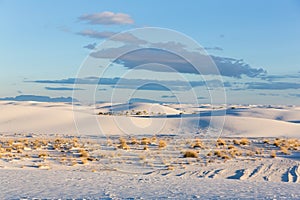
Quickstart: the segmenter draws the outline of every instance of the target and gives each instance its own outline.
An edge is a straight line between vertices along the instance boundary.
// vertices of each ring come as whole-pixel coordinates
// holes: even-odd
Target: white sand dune
[[[300,137],[300,111],[298,107],[287,107],[280,109],[261,107],[247,107],[227,110],[227,115],[223,116],[224,110],[212,117],[204,114],[210,112],[206,106],[205,111],[200,111],[200,115],[179,115],[181,109],[192,111],[192,107],[199,112],[199,107],[194,107],[191,105],[181,105],[180,110],[163,105],[144,103],[137,103],[129,105],[123,104],[105,104],[94,106],[76,106],[73,108],[71,104],[59,103],[17,102],[0,101],[0,108],[1,112],[0,119],[0,132],[5,133],[26,133],[49,134],[72,134],[95,135],[128,134],[169,134],[200,133],[205,131],[210,126],[220,134],[220,128],[223,130],[222,134],[229,136],[268,137],[277,137],[281,136],[290,137]],[[103,112],[113,111],[131,111],[129,110],[141,111],[145,110],[149,113],[154,112],[161,112],[174,117],[158,116],[152,117],[115,115],[111,116],[97,115],[99,111]],[[224,127],[221,127],[223,120],[225,120]]]
[[[155,103],[152,104],[148,103],[134,103],[130,104],[121,104],[111,105],[107,105],[101,106],[103,107],[98,106],[99,110],[99,112],[109,112],[120,113],[128,111],[132,111],[136,112],[140,111],[141,112],[146,111],[146,113],[151,114],[151,113],[156,114],[158,113],[163,114],[170,115],[179,114],[180,112],[179,110]]]
[[[264,137],[274,141],[271,137],[283,137],[300,138],[300,107],[236,106],[232,107],[204,105],[164,105],[143,103],[125,104],[115,104],[107,103],[88,106],[74,105],[62,103],[16,102],[0,101],[0,133],[4,139],[13,137],[18,138],[28,134],[39,137],[58,135],[80,135],[89,140],[89,145],[96,144],[97,148],[87,147],[90,153],[99,157],[99,161],[92,161],[87,164],[65,165],[60,163],[57,152],[51,157],[45,159],[39,158],[36,154],[42,150],[32,150],[33,157],[20,159],[8,156],[9,152],[3,152],[7,156],[0,159],[0,199],[58,198],[97,199],[143,198],[148,199],[166,198],[185,199],[231,199],[256,198],[279,199],[283,198],[294,199],[300,199],[299,185],[300,179],[299,149],[290,155],[283,155],[277,146],[278,154],[276,158],[270,158],[270,151],[276,148],[272,145],[264,144],[262,139],[252,138],[252,145],[238,147],[243,155],[234,159],[226,161],[217,158],[211,164],[206,156],[209,149],[199,150],[200,158],[183,158],[181,151],[190,147],[189,140],[204,135],[213,137],[210,141],[215,142],[215,137],[221,135],[231,137]],[[166,149],[162,150],[155,145],[150,144],[147,151],[140,149],[143,147],[131,145],[130,151],[107,146],[107,138],[93,136],[102,136],[123,135],[130,136],[134,135],[138,138],[142,138],[145,134],[149,135],[164,134],[166,139],[168,145]],[[264,147],[263,154],[259,156],[245,156],[248,151]],[[142,115],[124,114],[133,110],[138,111],[145,111],[149,114]],[[45,162],[49,168],[33,167]],[[113,112],[113,115],[98,115],[99,112]],[[171,163],[175,167],[172,171],[165,167]],[[118,136],[109,139],[118,141]],[[166,115],[157,115],[158,111]],[[222,151],[228,148],[219,147]],[[210,143],[214,148],[216,143]]]

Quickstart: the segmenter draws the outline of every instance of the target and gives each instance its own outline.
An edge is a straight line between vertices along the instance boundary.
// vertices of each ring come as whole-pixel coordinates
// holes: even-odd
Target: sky
[[[90,1],[68,0],[64,1],[54,0],[28,0],[24,1],[10,0],[0,0],[0,42],[0,70],[0,99],[7,100],[37,99],[40,95],[50,101],[68,100],[72,97],[80,101],[106,101],[151,100],[161,102],[193,102],[208,103],[212,101],[216,103],[262,104],[300,104],[300,1],[259,0],[243,1],[234,0],[226,1],[217,0],[207,1],[161,1],[157,0],[147,1]],[[192,62],[198,62],[201,73],[192,68],[189,63],[165,51],[166,49],[191,58]],[[122,56],[112,61],[116,54],[135,47],[142,50]],[[217,68],[218,74],[211,72],[211,68]],[[213,63],[203,64],[209,58]],[[103,73],[106,64],[111,64]],[[140,70],[139,65],[148,65]],[[116,33],[120,33],[112,39]]]

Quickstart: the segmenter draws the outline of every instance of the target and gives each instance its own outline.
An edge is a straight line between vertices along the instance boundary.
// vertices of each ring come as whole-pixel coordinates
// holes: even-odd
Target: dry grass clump
[[[234,139],[233,142],[235,145],[240,145],[240,141],[236,139]]]
[[[44,153],[39,153],[38,156],[40,158],[50,157],[49,156],[47,153],[43,152]]]
[[[164,140],[159,140],[159,142],[158,147],[161,148],[165,148],[167,146],[167,142]]]
[[[221,157],[222,153],[220,150],[216,150],[215,152],[214,150],[214,155],[216,156]]]
[[[217,145],[220,146],[225,146],[226,144],[225,140],[224,140],[220,138],[217,140]]]
[[[290,155],[292,153],[287,149],[289,148],[284,147],[280,147],[281,152],[286,155]]]
[[[245,156],[254,156],[255,154],[255,152],[249,150],[248,151],[247,150],[245,154],[247,155]]]
[[[262,150],[257,148],[255,150],[255,154],[260,155],[262,154]]]
[[[276,151],[272,150],[274,151],[271,151],[270,156],[272,158],[276,158]]]
[[[82,164],[88,164],[88,160],[86,158],[82,158],[81,161]]]
[[[281,140],[277,138],[276,138],[274,142],[273,143],[274,146],[279,147],[280,147],[281,143]]]
[[[39,164],[38,167],[40,169],[50,169],[50,166],[47,164],[46,164],[42,163],[44,164]]]
[[[146,145],[151,144],[151,142],[149,138],[142,138],[141,143],[142,145]]]
[[[243,138],[240,140],[240,144],[243,145],[249,145],[250,143],[250,142],[247,138]]]
[[[149,148],[146,144],[143,149],[144,150],[149,150]]]
[[[196,139],[194,143],[193,142],[191,146],[193,147],[191,148],[202,148],[203,149],[204,148],[204,144],[202,143],[200,139]]]
[[[157,139],[154,135],[151,139],[151,143],[156,143]]]
[[[131,141],[131,143],[132,145],[139,144],[138,140],[136,138],[132,138]]]
[[[174,166],[170,165],[168,165],[167,168],[167,170],[174,170],[176,168]]]
[[[120,145],[117,147],[124,150],[129,150],[130,149],[129,144],[128,146],[125,139],[120,139]]]
[[[79,151],[80,155],[80,157],[89,157],[89,153],[84,149],[80,149]]]
[[[233,156],[233,158],[237,156],[241,156],[242,154],[239,150],[234,148],[235,149],[231,149],[229,152],[229,156],[230,154],[232,158]]]
[[[214,155],[220,158],[225,160],[229,160],[230,158],[230,156],[228,156],[231,155],[230,152],[223,151],[217,150],[214,152]],[[228,154],[226,153],[229,153],[229,155]]]
[[[184,158],[198,158],[198,153],[196,151],[190,150],[188,150],[184,152],[183,155]]]
[[[263,142],[265,144],[270,144],[270,141],[268,139],[264,139]]]

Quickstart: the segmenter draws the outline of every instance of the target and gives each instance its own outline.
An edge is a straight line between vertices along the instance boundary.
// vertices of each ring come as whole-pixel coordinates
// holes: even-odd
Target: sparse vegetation
[[[279,156],[283,154],[288,155],[298,150],[300,143],[298,139],[283,139],[279,138],[275,139],[251,140],[247,138],[235,139],[217,139],[217,146],[214,140],[205,140],[198,138],[173,139],[172,137],[158,136],[152,137],[119,137],[121,138],[112,137],[99,143],[92,140],[79,139],[76,137],[45,138],[13,139],[0,139],[0,159],[8,162],[12,160],[20,160],[20,166],[25,166],[22,160],[26,160],[26,162],[32,162],[33,168],[48,169],[54,165],[61,165],[67,167],[83,168],[88,164],[90,172],[98,163],[100,163],[104,160],[108,163],[125,163],[134,165],[137,162],[141,162],[143,166],[159,166],[164,165],[167,170],[182,169],[182,165],[186,166],[197,163],[200,166],[215,162],[225,161],[232,159],[260,159],[275,158],[277,151]],[[195,159],[181,159],[183,158],[197,158]],[[40,163],[40,167],[35,163]]]

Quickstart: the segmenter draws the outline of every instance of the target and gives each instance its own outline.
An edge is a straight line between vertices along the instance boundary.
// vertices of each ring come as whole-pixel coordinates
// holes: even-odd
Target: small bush
[[[135,144],[139,144],[139,143],[136,138],[132,138],[131,140],[131,144],[134,145]]]
[[[160,148],[165,148],[167,145],[166,141],[162,140],[160,140],[158,146]]]
[[[270,156],[272,158],[276,158],[276,152],[275,151],[271,151]]]
[[[282,147],[280,148],[282,153],[286,155],[290,155],[291,154],[289,150],[285,147]]]
[[[222,152],[220,150],[216,150],[214,153],[214,155],[218,156],[219,157],[223,156],[222,155]]]
[[[198,158],[198,153],[195,151],[189,150],[183,153],[185,154],[183,156],[186,158]]]
[[[279,147],[281,143],[282,142],[278,139],[276,139],[273,144],[274,146]]]
[[[84,149],[80,149],[79,151],[80,155],[80,157],[88,157],[89,155],[89,153],[85,150]]]
[[[142,138],[141,143],[143,145],[147,145],[151,143],[149,139],[147,138]]]
[[[124,150],[129,150],[130,148],[126,143],[122,143],[117,147]]]
[[[243,145],[249,145],[250,143],[250,142],[247,138],[243,138],[240,140],[240,144]]]
[[[192,144],[192,148],[204,148],[204,146],[202,142],[198,139]]]
[[[148,145],[144,146],[143,150],[149,150],[148,146],[146,146]]]
[[[217,145],[221,146],[225,146],[226,144],[225,140],[219,138],[217,141]]]
[[[236,145],[240,145],[240,141],[235,139],[234,138],[233,143]]]

